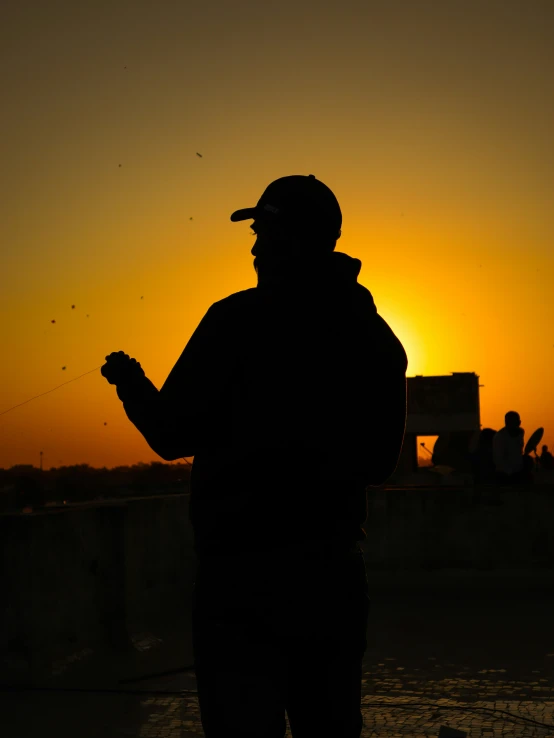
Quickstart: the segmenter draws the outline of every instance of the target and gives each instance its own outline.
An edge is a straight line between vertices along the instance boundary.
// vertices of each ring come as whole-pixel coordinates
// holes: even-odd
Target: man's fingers
[[[109,355],[105,356],[106,360],[111,360],[123,358],[129,359],[130,357],[122,351],[117,351],[119,352],[113,352]]]
[[[139,373],[144,374],[140,364],[135,358],[131,358],[122,351],[118,351],[106,356],[106,363],[101,370],[102,375],[107,379],[110,384],[116,384],[127,381]]]

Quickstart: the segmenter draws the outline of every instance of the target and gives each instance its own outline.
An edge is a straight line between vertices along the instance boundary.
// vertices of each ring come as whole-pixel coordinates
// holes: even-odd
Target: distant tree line
[[[153,462],[149,464],[139,463],[133,466],[121,466],[110,469],[92,467],[87,464],[60,467],[42,471],[31,465],[17,465],[7,469],[0,468],[0,512],[5,512],[21,510],[26,507],[36,508],[56,504],[60,505],[106,499],[116,499],[135,496],[188,492],[190,484],[190,465],[183,462],[172,464],[160,462]]]

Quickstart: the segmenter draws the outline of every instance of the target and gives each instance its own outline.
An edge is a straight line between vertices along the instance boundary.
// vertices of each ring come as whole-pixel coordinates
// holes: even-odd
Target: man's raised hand
[[[113,352],[106,357],[106,363],[101,368],[101,373],[111,385],[122,386],[138,377],[144,377],[145,373],[140,364],[136,359],[130,357],[122,351],[117,352]]]

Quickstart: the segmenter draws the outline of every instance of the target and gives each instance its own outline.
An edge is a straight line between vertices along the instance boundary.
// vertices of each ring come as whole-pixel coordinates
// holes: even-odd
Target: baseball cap
[[[337,239],[341,236],[342,215],[338,201],[330,188],[312,174],[308,175],[293,175],[280,178],[268,185],[255,207],[237,210],[230,217],[231,221],[236,222],[248,219],[262,220],[266,222],[287,227],[301,226],[328,234]]]

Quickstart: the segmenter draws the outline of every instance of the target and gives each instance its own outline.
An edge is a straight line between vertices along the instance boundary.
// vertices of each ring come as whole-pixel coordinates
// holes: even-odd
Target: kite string
[[[54,388],[38,395],[5,411],[3,411],[0,415],[5,414],[10,411],[44,395],[54,391],[59,388],[84,376],[100,369],[102,365],[99,366],[71,380],[69,380]],[[182,457],[187,464],[192,468],[192,464],[184,457]]]
[[[98,370],[102,365],[81,375],[73,379],[69,380],[54,388],[31,398],[28,400],[4,411],[0,414],[1,415],[5,414],[10,411],[44,395],[54,391],[59,388],[71,382],[75,381],[88,374]]]

